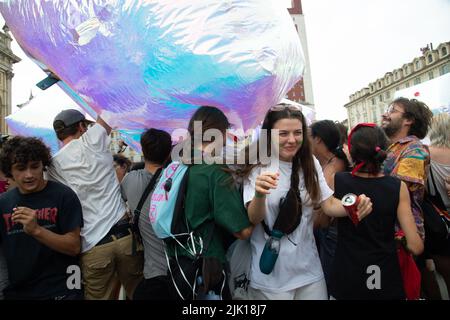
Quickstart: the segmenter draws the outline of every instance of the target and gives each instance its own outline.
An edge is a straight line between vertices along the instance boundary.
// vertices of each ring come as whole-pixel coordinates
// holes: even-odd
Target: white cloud
[[[420,48],[431,42],[436,46],[440,43],[450,41],[450,20],[448,16],[450,5],[450,0],[379,0],[375,1],[347,0],[303,0],[302,5],[305,18],[311,64],[314,96],[319,118],[345,119],[347,115],[343,105],[349,101],[349,95],[359,90],[386,73],[421,55]]]

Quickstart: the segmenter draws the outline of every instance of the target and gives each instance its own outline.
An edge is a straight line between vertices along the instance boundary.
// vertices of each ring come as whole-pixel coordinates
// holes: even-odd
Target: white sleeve
[[[260,167],[253,168],[249,175],[244,181],[244,185],[243,200],[245,205],[249,202],[254,198],[255,190],[255,182],[258,175],[260,171]]]
[[[64,171],[59,168],[61,167],[56,168],[57,164],[54,163],[57,162],[53,160],[53,162],[44,172],[44,178],[51,181],[59,182],[67,186],[71,186],[70,185],[67,181],[64,176]]]
[[[318,180],[321,194],[321,198],[320,203],[324,201],[330,197],[334,194],[333,190],[329,187],[326,181],[324,176],[323,171],[318,161],[314,156],[314,162],[316,170],[318,174]]]
[[[88,129],[86,133],[82,135],[82,140],[84,144],[94,151],[107,152],[110,142],[110,138],[107,134],[106,129],[102,126],[97,123]]]

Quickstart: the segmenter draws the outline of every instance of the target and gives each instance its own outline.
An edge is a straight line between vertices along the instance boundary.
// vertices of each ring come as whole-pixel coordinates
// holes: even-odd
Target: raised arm
[[[105,128],[105,129],[107,133],[107,135],[111,135],[110,134],[112,130],[112,129],[99,115],[96,122]]]

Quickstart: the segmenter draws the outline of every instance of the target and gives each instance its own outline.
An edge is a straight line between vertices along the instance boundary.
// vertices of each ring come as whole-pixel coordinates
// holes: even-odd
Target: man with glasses
[[[52,163],[48,170],[49,178],[67,185],[73,189],[79,197],[83,210],[84,226],[81,231],[81,263],[86,299],[115,299],[115,290],[118,280],[122,283],[127,293],[128,297],[132,297],[135,288],[142,278],[143,259],[141,255],[132,255],[132,234],[125,204],[121,196],[119,183],[113,165],[113,158],[109,148],[111,127],[99,117],[94,125],[90,126],[91,122],[87,121],[83,114],[76,110],[71,109],[62,111],[54,119],[53,126],[58,138],[64,145],[62,149],[53,156]]]
[[[426,136],[431,123],[432,113],[426,104],[415,99],[398,98],[394,100],[386,111],[382,116],[382,127],[391,141],[391,145],[388,149],[388,156],[384,163],[384,170],[385,174],[395,176],[406,183],[410,194],[412,211],[420,236],[424,239],[424,233],[423,216],[420,205],[424,196],[426,177],[426,167],[429,163],[430,158],[428,149],[420,140]]]

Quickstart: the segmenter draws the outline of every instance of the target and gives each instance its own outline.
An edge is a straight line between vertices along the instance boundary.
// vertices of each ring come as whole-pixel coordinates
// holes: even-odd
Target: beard
[[[383,129],[386,135],[390,138],[392,137],[400,131],[402,126],[402,122],[397,120],[398,121],[394,121],[390,120],[390,121],[386,126],[382,126]]]

